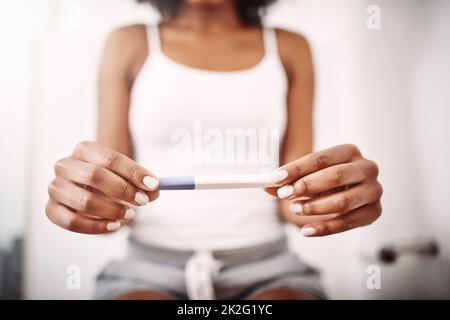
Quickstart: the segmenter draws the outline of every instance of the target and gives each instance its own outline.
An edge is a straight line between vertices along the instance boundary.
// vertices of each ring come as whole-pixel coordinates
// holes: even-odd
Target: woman
[[[71,231],[89,234],[111,233],[128,224],[132,228],[127,259],[109,264],[98,278],[96,297],[114,299],[175,299],[179,298],[258,299],[315,299],[324,297],[316,271],[302,262],[286,248],[283,221],[300,226],[304,237],[325,236],[370,224],[380,216],[382,187],[377,180],[378,171],[376,163],[364,158],[356,146],[343,145],[312,153],[313,68],[309,45],[303,36],[283,30],[262,28],[260,14],[272,1],[194,0],[172,1],[150,0],[160,11],[164,19],[159,26],[132,25],[116,30],[108,38],[100,68],[99,95],[98,142],[84,142],[77,145],[72,155],[56,163],[56,177],[49,186],[50,199],[46,209],[49,219],[59,226]],[[213,161],[204,161],[205,154],[194,150],[198,143],[188,144],[187,153],[196,153],[196,157],[183,157],[173,151],[180,141],[180,132],[198,131],[198,126],[211,131],[205,135],[219,137],[230,128],[253,132],[280,133],[275,154],[284,165],[274,171],[272,177],[282,187],[265,190],[273,196],[256,189],[211,191],[166,191],[159,193],[157,176],[223,173],[254,173],[261,169],[261,161],[226,161],[216,154]],[[130,206],[139,207],[137,216]]]

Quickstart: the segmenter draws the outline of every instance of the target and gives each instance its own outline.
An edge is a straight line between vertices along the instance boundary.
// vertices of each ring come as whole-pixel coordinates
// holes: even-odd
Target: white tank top
[[[285,73],[278,54],[275,30],[264,29],[265,56],[257,65],[247,69],[236,71],[211,71],[190,67],[174,61],[161,51],[159,29],[152,26],[147,28],[149,55],[136,79],[131,93],[130,114],[130,130],[137,162],[158,176],[224,174],[269,173],[278,166],[280,142],[284,134],[286,119],[286,99],[287,83]],[[161,191],[157,200],[139,209],[130,236],[143,243],[172,248],[191,250],[222,250],[250,246],[272,241],[283,236],[282,224],[278,216],[276,199],[259,189],[242,189],[238,190],[205,190]]]

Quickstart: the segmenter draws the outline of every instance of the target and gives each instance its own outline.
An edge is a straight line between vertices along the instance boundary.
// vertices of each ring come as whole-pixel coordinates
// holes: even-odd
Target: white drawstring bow
[[[212,277],[218,274],[222,266],[222,263],[214,258],[210,250],[198,250],[189,259],[186,264],[185,275],[188,297],[193,300],[211,300],[216,298],[212,281]]]

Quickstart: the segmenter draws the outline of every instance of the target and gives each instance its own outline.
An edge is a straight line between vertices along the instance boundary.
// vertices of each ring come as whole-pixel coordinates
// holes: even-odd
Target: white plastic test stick
[[[274,187],[278,186],[273,181],[271,174],[253,174],[247,175],[216,175],[194,176],[184,176],[162,177],[158,178],[160,183],[158,188],[161,190],[195,190],[218,189],[228,189],[251,188],[259,188]]]

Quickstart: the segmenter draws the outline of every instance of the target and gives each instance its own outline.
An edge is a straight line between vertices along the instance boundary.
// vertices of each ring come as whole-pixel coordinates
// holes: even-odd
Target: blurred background
[[[315,148],[319,149],[346,142],[358,144],[366,156],[378,162],[385,191],[383,198],[384,215],[370,227],[320,239],[305,239],[293,228],[289,228],[291,246],[306,260],[322,270],[325,287],[330,297],[336,299],[450,299],[450,160],[450,89],[450,2],[446,0],[372,0],[283,0],[270,9],[266,24],[303,33],[310,41],[313,49],[317,76]],[[153,23],[159,18],[150,7],[137,5],[133,0],[0,0],[0,178],[0,299],[90,299],[96,274],[109,259],[124,255],[126,231],[112,236],[89,236],[70,233],[51,225],[44,213],[48,184],[53,177],[53,166],[56,161],[70,153],[78,141],[95,139],[96,95],[96,74],[101,51],[107,34],[116,27],[136,22]],[[68,288],[67,281],[72,266],[80,267],[81,287]],[[380,288],[368,286],[373,270],[380,270]],[[367,23],[378,11],[380,25]]]

